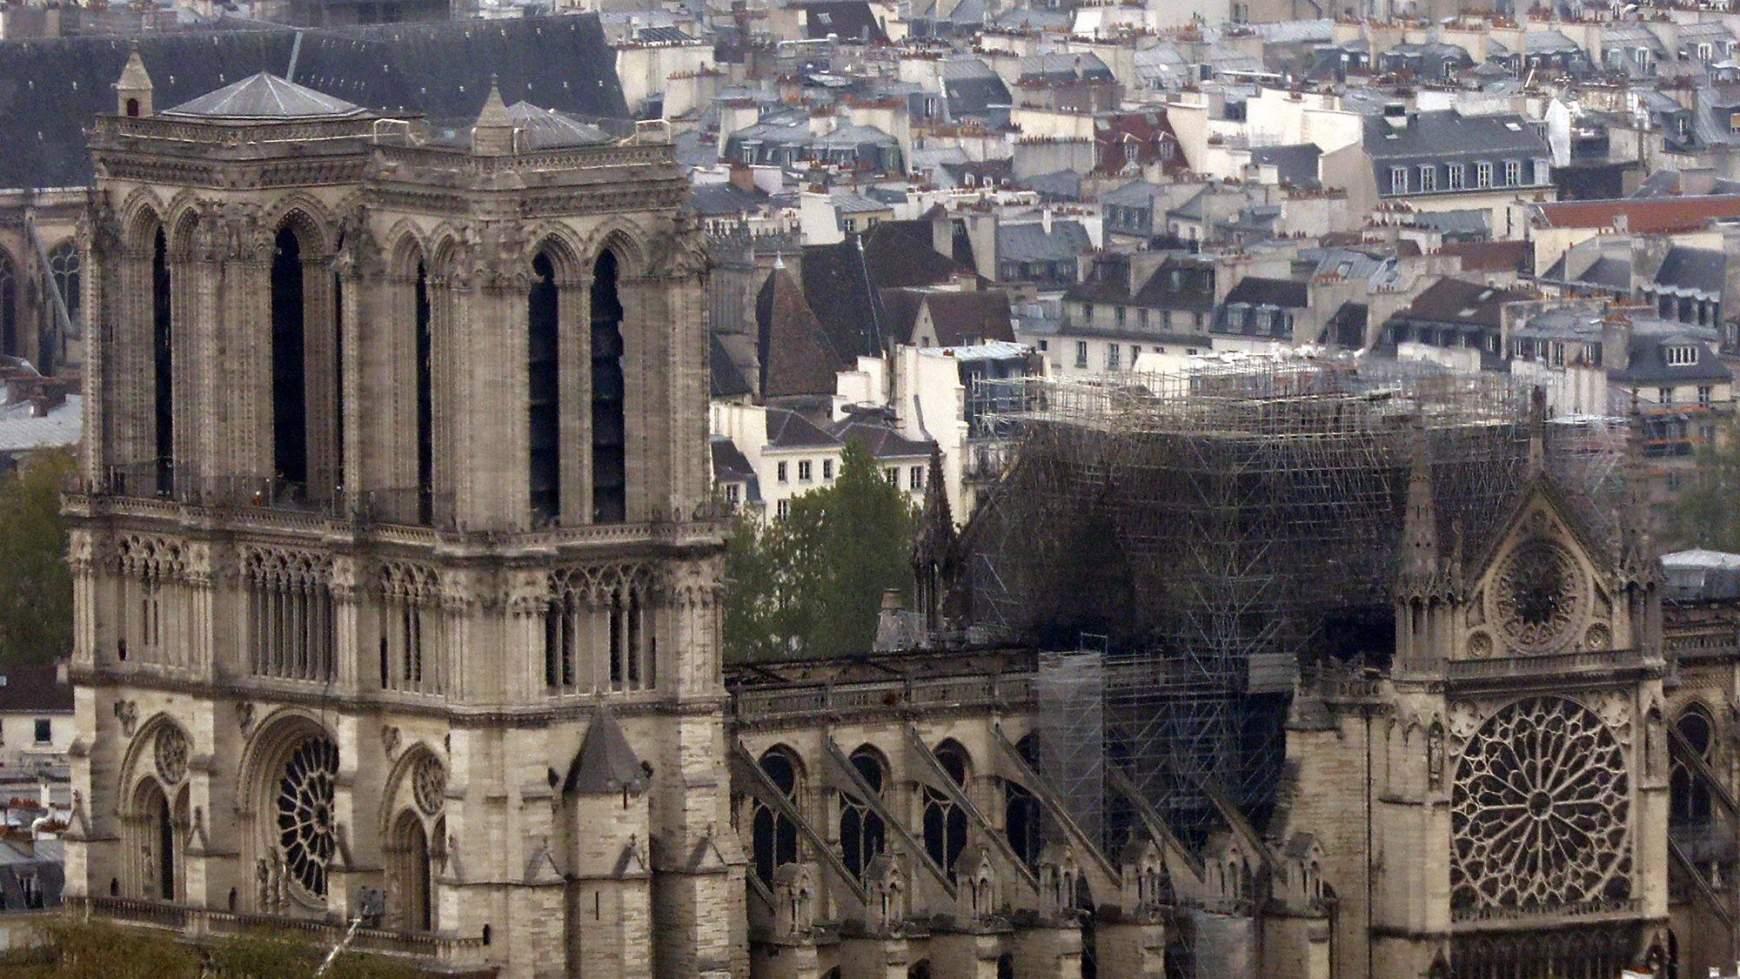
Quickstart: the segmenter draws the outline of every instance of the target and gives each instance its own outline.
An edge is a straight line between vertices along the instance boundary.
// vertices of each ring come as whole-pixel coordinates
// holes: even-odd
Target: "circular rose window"
[[[1609,904],[1630,898],[1629,787],[1625,753],[1608,726],[1592,711],[1567,699],[1545,697],[1522,700],[1500,709],[1475,732],[1460,758],[1452,791],[1452,907],[1461,916],[1496,910],[1522,912]]]
[[[287,877],[310,896],[321,898],[327,893],[327,868],[335,849],[334,785],[338,769],[338,748],[329,738],[313,738],[301,743],[287,760],[281,775],[276,802],[278,837]]]
[[[1574,558],[1563,548],[1550,541],[1537,539],[1525,542],[1514,549],[1501,566],[1495,590],[1496,617],[1510,644],[1530,652],[1543,651],[1564,641],[1577,614],[1585,591],[1580,570]]]

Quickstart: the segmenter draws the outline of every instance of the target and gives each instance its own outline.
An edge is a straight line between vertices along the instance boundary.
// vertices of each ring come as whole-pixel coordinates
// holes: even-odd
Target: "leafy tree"
[[[0,666],[46,663],[71,651],[73,613],[71,577],[65,562],[68,538],[66,524],[60,514],[60,490],[76,467],[70,452],[56,450],[34,453],[15,474],[0,477]]]
[[[1716,438],[1701,449],[1696,468],[1667,513],[1667,545],[1740,553],[1740,425],[1731,419],[1717,429]]]
[[[915,512],[897,486],[887,483],[869,450],[854,440],[844,450],[840,477],[833,484],[793,498],[787,518],[765,527],[748,518],[735,529],[727,547],[724,623],[725,655],[729,662],[751,662],[795,656],[838,656],[867,651],[873,642],[882,595],[889,589],[911,592],[910,546],[916,523]]]

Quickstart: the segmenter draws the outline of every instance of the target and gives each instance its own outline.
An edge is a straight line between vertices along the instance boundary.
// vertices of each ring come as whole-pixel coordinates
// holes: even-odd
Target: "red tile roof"
[[[1439,250],[1440,254],[1461,256],[1463,272],[1489,271],[1493,272],[1528,271],[1533,257],[1530,241],[1511,241],[1475,242],[1450,242],[1443,244]]]
[[[1640,233],[1662,233],[1695,230],[1703,227],[1710,218],[1740,218],[1740,194],[1678,197],[1561,202],[1538,205],[1545,226],[1564,228],[1593,228],[1616,227],[1622,214],[1628,231]]]

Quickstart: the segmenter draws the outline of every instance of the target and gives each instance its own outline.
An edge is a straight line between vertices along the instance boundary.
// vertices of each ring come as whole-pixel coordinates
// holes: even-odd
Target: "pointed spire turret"
[[[1545,470],[1547,403],[1545,387],[1537,385],[1530,390],[1529,435],[1527,462],[1527,476],[1531,481],[1543,474]]]
[[[471,146],[473,155],[500,156],[511,155],[514,151],[514,123],[500,94],[496,77],[492,75],[489,93],[472,130]]]
[[[1635,390],[1632,395],[1625,442],[1623,465],[1624,469],[1625,499],[1621,516],[1620,539],[1621,546],[1620,567],[1629,574],[1641,576],[1654,563],[1653,544],[1649,528],[1648,477],[1644,447],[1644,419]]]
[[[924,615],[927,630],[935,633],[942,625],[941,606],[956,540],[956,535],[939,446],[932,443],[924,504],[920,520],[919,534],[913,548],[912,561],[919,608]]]
[[[153,115],[153,100],[154,86],[135,44],[131,50],[122,72],[114,86],[117,94],[117,114],[134,118]]]
[[[1436,585],[1442,571],[1427,430],[1422,419],[1414,441],[1405,512],[1401,580],[1409,589],[1424,590]]]

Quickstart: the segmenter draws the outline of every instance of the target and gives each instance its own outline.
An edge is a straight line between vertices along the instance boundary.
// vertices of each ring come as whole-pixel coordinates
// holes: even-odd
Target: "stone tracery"
[[[1490,716],[1472,736],[1460,759],[1452,794],[1452,905],[1458,918],[1610,904],[1631,898],[1629,821],[1630,785],[1624,750],[1610,728],[1591,710],[1566,698],[1536,697],[1512,703]]]
[[[279,776],[275,810],[279,849],[289,878],[311,897],[324,898],[327,888],[327,867],[336,849],[334,789],[338,768],[338,748],[328,737],[308,738],[291,753]]]

